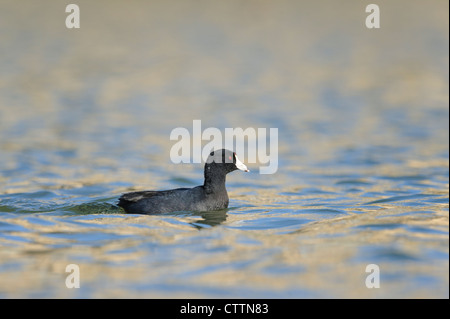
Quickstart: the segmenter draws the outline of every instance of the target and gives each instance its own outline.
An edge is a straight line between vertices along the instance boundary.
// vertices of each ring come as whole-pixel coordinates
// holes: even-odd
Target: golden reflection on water
[[[66,30],[64,6],[53,1],[5,2],[0,13],[0,69],[0,215],[0,297],[293,297],[401,298],[448,297],[448,1],[378,1],[382,16],[381,30],[366,30],[364,4],[356,1],[326,1],[306,3],[295,1],[203,2],[81,1],[81,30]],[[126,215],[111,206],[122,191],[194,186],[203,182],[201,164],[174,165],[169,159],[171,130],[177,127],[192,129],[193,119],[202,119],[202,127],[279,127],[279,171],[272,175],[234,173],[227,178],[231,205],[227,212],[154,216]],[[379,263],[382,272],[381,289],[365,288],[366,264]],[[65,288],[66,264],[77,263],[81,270],[81,290]],[[248,167],[257,172],[257,163]]]
[[[426,275],[433,269],[433,275],[448,281],[448,272],[437,265],[428,265],[423,262],[411,263],[407,260],[421,254],[421,234],[415,234],[416,239],[410,238],[411,233],[391,229],[357,232],[351,229],[380,217],[379,211],[365,214],[353,214],[329,220],[321,220],[281,235],[277,231],[237,230],[232,227],[249,218],[241,219],[240,214],[230,214],[222,228],[203,229],[200,234],[187,224],[196,218],[188,217],[167,219],[159,216],[137,216],[114,218],[93,216],[82,225],[59,222],[60,217],[38,216],[53,225],[37,227],[19,217],[13,223],[36,231],[17,234],[27,241],[15,249],[1,249],[2,262],[20,260],[21,266],[20,271],[1,272],[2,287],[8,287],[8,297],[22,296],[23,292],[42,291],[54,289],[62,294],[57,297],[74,297],[76,293],[63,288],[66,265],[83,256],[79,263],[82,274],[82,286],[107,285],[93,290],[91,297],[125,297],[119,288],[122,284],[130,288],[134,284],[153,283],[165,278],[165,286],[174,285],[174,290],[166,293],[149,289],[142,292],[127,289],[127,297],[161,297],[168,296],[195,297],[197,293],[177,292],[178,280],[183,279],[185,285],[228,288],[244,287],[244,293],[235,292],[237,296],[245,296],[245,288],[272,292],[296,290],[326,291],[325,295],[343,295],[354,298],[369,297],[393,297],[398,293],[407,293],[395,281],[382,281],[384,291],[369,290],[364,286],[365,264],[357,261],[342,263],[358,256],[360,247],[374,243],[402,253],[405,259],[403,270],[406,276],[412,273]],[[88,234],[102,225],[108,225],[107,233],[123,237],[100,246],[80,245],[71,246],[71,239],[49,238],[45,234],[61,233]],[[448,214],[444,210],[433,218],[414,219],[412,223],[406,218],[395,217],[383,222],[413,225],[444,227],[448,226]],[[424,239],[428,241],[428,246],[439,245],[447,236],[442,234],[432,235],[427,234]],[[384,275],[399,270],[389,262],[380,262]],[[164,254],[168,255],[166,262],[159,256],[162,252],[152,251],[151,243],[164,247]],[[428,297],[419,291],[408,293],[408,297]],[[3,240],[2,246],[7,247],[9,243]],[[199,242],[200,247],[194,248],[195,241]],[[60,244],[63,248],[48,248]],[[151,244],[138,248],[144,243]],[[210,253],[202,253],[196,249]]]

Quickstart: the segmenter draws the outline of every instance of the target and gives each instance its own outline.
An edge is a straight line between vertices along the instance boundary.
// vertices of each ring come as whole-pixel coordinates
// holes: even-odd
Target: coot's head
[[[206,162],[205,167],[205,173],[207,170],[222,171],[226,174],[235,170],[241,170],[247,172],[249,172],[248,168],[237,158],[236,153],[226,149],[222,149],[211,152]]]

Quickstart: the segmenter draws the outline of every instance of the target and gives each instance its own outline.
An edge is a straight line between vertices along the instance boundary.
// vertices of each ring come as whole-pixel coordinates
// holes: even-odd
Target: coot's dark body
[[[204,175],[205,180],[203,185],[192,188],[182,188],[160,191],[145,191],[126,193],[120,197],[118,205],[122,207],[127,213],[140,214],[152,214],[165,213],[179,211],[207,211],[224,209],[228,207],[229,200],[225,184],[226,178],[226,174],[238,169],[248,171],[247,167],[238,159],[235,153],[228,150],[220,150],[211,152],[205,165]]]

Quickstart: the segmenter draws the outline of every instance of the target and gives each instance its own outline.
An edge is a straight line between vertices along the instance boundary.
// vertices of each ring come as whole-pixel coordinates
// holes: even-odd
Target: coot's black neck
[[[213,170],[213,165],[216,163],[206,164],[204,174],[205,179],[204,182],[204,187],[207,194],[214,193],[219,193],[226,192],[225,181],[226,183],[226,172],[216,167]]]

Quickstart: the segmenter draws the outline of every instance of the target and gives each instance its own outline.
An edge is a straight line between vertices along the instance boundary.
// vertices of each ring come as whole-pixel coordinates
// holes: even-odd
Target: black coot
[[[238,169],[248,172],[247,167],[237,158],[236,153],[228,150],[222,149],[210,153],[204,168],[204,185],[191,188],[182,188],[160,191],[142,191],[123,194],[119,199],[118,205],[122,207],[127,213],[142,214],[154,214],[181,211],[207,211],[224,209],[228,207],[229,200],[225,184],[226,174]]]

